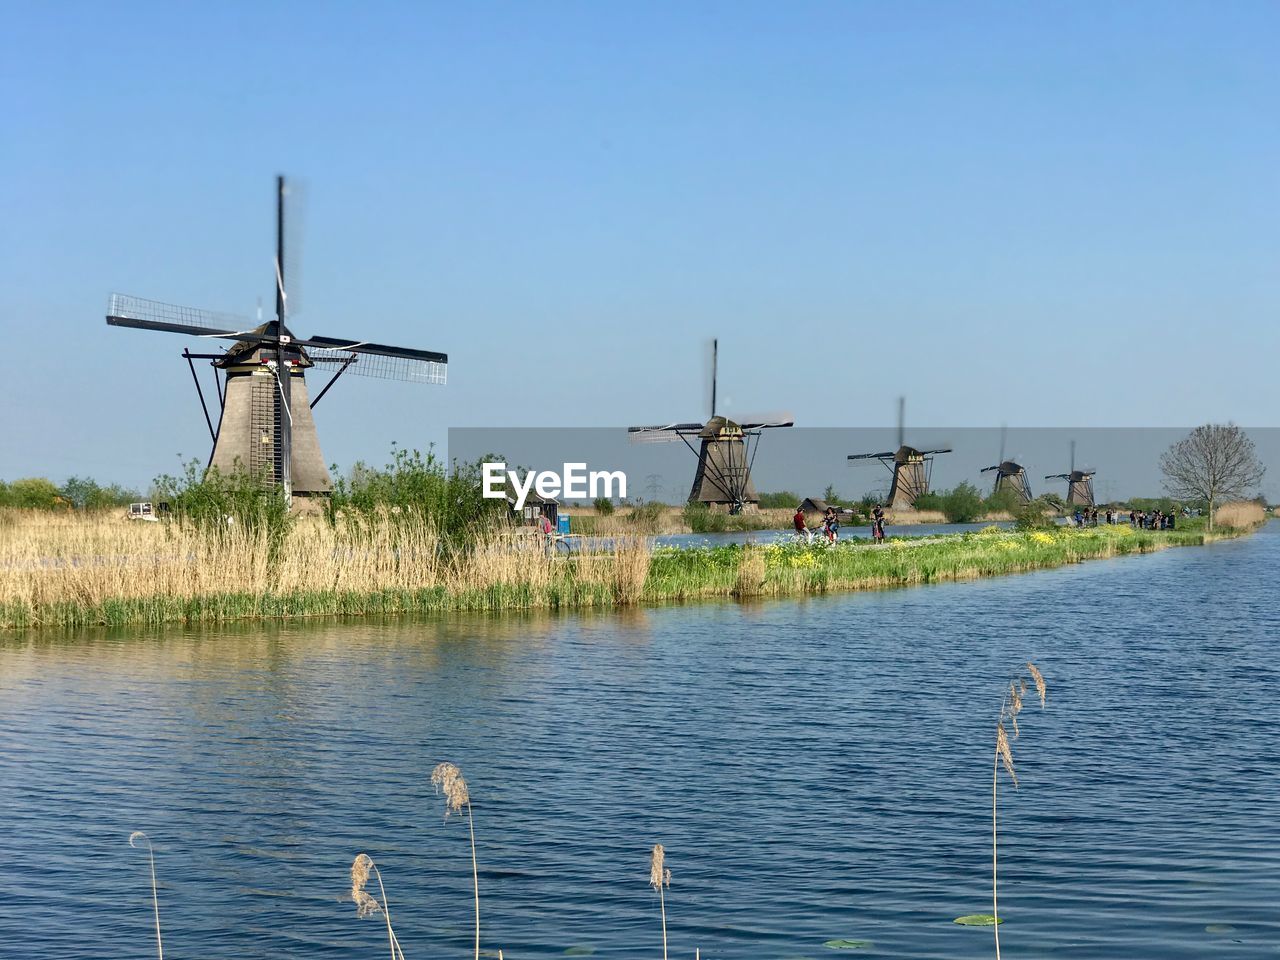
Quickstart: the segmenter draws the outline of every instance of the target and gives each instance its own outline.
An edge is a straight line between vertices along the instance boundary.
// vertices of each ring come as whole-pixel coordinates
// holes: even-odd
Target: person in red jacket
[[[793,525],[797,535],[805,538],[806,542],[811,541],[812,535],[807,527],[802,506],[798,506],[795,514],[793,518]]]

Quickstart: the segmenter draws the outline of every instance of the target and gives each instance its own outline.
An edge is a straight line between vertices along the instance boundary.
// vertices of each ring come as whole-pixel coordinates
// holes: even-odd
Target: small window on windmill
[[[270,444],[270,438],[269,431],[265,428],[260,428],[260,443],[265,444]]]

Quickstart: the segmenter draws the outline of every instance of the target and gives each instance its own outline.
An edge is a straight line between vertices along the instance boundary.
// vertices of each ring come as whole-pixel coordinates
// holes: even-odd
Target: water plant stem
[[[468,800],[467,805],[473,872],[473,881],[475,916],[475,937],[474,950],[475,960],[479,960],[480,950],[480,904],[478,886],[478,867],[476,853],[474,823],[472,807]]]

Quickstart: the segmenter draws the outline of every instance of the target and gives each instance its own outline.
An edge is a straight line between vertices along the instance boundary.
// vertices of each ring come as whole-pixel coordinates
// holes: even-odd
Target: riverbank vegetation
[[[1222,507],[1216,533],[1187,522],[1174,531],[1139,530],[1128,526],[1018,531],[991,529],[959,535],[891,539],[880,547],[861,539],[807,544],[788,537],[766,545],[727,545],[683,548],[655,547],[648,538],[634,534],[581,543],[570,552],[547,552],[544,540],[531,531],[498,524],[466,538],[451,538],[411,510],[278,518],[270,515],[227,525],[178,520],[135,524],[111,515],[8,511],[0,544],[0,629],[206,622],[235,619],[397,614],[434,611],[601,607],[719,598],[778,597],[934,583],[1042,569],[1087,560],[1203,543],[1249,530],[1265,516],[1259,506]]]

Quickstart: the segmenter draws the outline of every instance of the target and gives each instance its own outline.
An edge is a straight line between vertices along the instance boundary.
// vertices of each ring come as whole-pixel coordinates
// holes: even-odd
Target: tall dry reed
[[[1228,529],[1249,529],[1260,525],[1266,521],[1267,517],[1266,511],[1261,504],[1253,501],[1226,503],[1216,509],[1214,513],[1215,525]]]
[[[475,960],[479,960],[480,952],[480,905],[478,885],[478,869],[475,840],[474,821],[468,786],[459,768],[452,763],[442,762],[435,767],[431,776],[431,781],[437,793],[442,794],[445,801],[445,819],[452,813],[459,812],[465,807],[468,819],[473,875],[474,907],[475,916],[474,949]]]
[[[665,865],[665,851],[663,845],[655,843],[651,852],[649,885],[659,893],[663,952],[663,960],[667,960],[667,928],[665,914],[665,903],[664,888],[669,888],[671,876],[671,872]]]
[[[993,764],[992,795],[992,899],[993,909],[991,922],[994,932],[996,959],[1000,958],[998,895],[998,786],[1000,768],[1004,768],[1016,791],[1018,783],[1006,722],[1012,730],[1015,741],[1020,735],[1017,717],[1021,712],[1028,687],[1026,677],[1020,673],[1009,684],[1003,700],[997,724]],[[1047,686],[1041,671],[1029,660],[1026,664],[1026,670],[1032,681],[1042,709],[1046,706]]]
[[[363,853],[356,855],[351,868],[351,897],[357,908],[357,917],[362,919],[380,912],[384,915],[392,960],[404,960],[404,956],[392,925],[390,912],[384,885],[377,865],[369,855]],[[381,896],[381,903],[365,890],[371,873],[377,879]]]
[[[752,544],[743,548],[737,571],[735,585],[733,591],[734,596],[741,598],[755,596],[763,590],[767,575],[767,566],[764,551]]]
[[[158,907],[158,896],[154,854],[151,842],[148,836],[143,831],[135,831],[129,835],[128,841],[131,847],[136,847],[139,841],[145,841],[149,858],[155,929],[158,955],[159,960],[163,960],[163,948]]]

